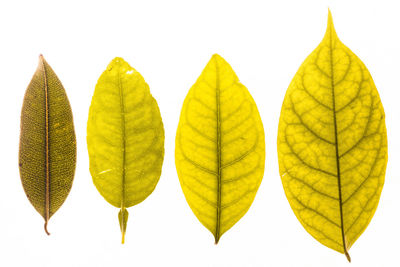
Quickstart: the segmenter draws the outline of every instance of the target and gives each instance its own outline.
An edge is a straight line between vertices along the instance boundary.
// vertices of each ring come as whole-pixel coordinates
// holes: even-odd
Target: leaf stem
[[[47,228],[48,222],[46,219],[44,226],[44,229],[47,235],[50,235],[50,233],[49,233]]]

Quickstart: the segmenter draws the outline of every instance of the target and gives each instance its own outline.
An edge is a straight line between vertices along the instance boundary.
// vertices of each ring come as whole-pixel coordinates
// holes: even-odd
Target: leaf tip
[[[332,19],[332,13],[330,8],[328,6],[328,20],[331,19]]]
[[[125,62],[125,60],[121,57],[115,57],[113,60],[114,62],[119,63]]]
[[[215,54],[214,53],[209,61],[209,63],[212,67],[213,68],[220,66],[224,66],[228,65],[230,67],[229,65],[223,57],[216,53]]]
[[[120,65],[120,66],[128,63],[121,57],[116,57],[112,60],[111,64],[116,65]]]
[[[39,66],[43,66],[44,64],[44,62],[46,62],[42,53],[41,55],[40,53],[39,58]]]
[[[215,53],[216,54],[213,54],[210,61],[218,62],[225,61],[219,54]]]
[[[330,8],[328,8],[328,17],[327,26],[326,35],[327,35],[331,38],[333,36],[337,36],[336,33],[333,22],[333,19],[332,14]]]
[[[120,68],[131,68],[129,64],[121,57],[115,57],[109,64],[107,67],[107,70],[110,71],[115,67]]]
[[[212,55],[212,59],[218,59],[222,57],[218,54],[216,53],[215,53]]]
[[[328,10],[328,26],[333,25],[333,22],[332,13],[329,7]]]

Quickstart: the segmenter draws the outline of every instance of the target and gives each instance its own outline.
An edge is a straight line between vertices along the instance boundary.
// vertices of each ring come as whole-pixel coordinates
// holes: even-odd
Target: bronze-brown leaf
[[[72,185],[76,163],[76,141],[71,108],[64,88],[53,70],[41,55],[39,59],[39,65],[25,93],[21,116],[21,127],[19,157],[19,166],[22,185],[29,200],[34,207],[43,217],[45,221],[44,229],[48,235],[47,224],[49,219],[62,205],[69,193]]]

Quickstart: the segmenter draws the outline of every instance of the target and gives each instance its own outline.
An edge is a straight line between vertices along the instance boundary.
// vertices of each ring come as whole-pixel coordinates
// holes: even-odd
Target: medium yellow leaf
[[[156,186],[160,177],[164,154],[164,130],[160,112],[156,101],[150,93],[149,87],[141,75],[121,58],[116,57],[109,65],[100,77],[96,86],[89,112],[89,117],[87,127],[87,141],[90,164],[90,171],[95,185],[99,192],[110,204],[121,209],[118,215],[122,236],[123,244],[128,216],[127,208],[140,203],[152,193]]]
[[[38,67],[26,91],[21,114],[21,128],[19,158],[19,165],[21,180],[26,194],[29,200],[35,208],[43,217],[45,221],[45,230],[48,235],[47,224],[51,216],[61,207],[68,195],[72,186],[76,162],[76,141],[71,108],[64,88],[55,73],[41,54]]]
[[[181,185],[187,201],[194,213],[203,225],[212,232],[217,243],[222,235],[234,225],[247,211],[252,203],[263,176],[265,156],[264,132],[262,123],[255,103],[245,86],[241,83],[229,64],[220,56],[214,55],[209,62],[196,82],[189,91],[184,102],[177,131],[175,152],[176,166]]]
[[[298,70],[287,91],[281,111],[278,134],[278,152],[280,172],[286,195],[295,214],[306,230],[320,242],[328,247],[345,254],[350,262],[348,250],[367,227],[377,207],[384,181],[387,158],[387,140],[384,111],[376,88],[369,72],[361,60],[338,39],[333,25],[331,13],[329,12],[327,30],[322,42],[307,58]]]

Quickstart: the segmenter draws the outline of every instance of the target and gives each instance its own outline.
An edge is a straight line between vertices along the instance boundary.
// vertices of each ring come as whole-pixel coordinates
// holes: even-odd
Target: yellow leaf
[[[194,213],[203,225],[212,232],[217,243],[222,235],[234,225],[247,211],[252,203],[263,176],[265,156],[264,132],[262,123],[255,103],[245,86],[239,82],[238,78],[228,63],[220,56],[214,55],[209,62],[196,82],[190,90],[184,102],[177,131],[175,152],[176,166],[181,185],[187,201]]]
[[[150,95],[149,87],[141,75],[121,58],[115,58],[108,66],[99,79],[95,89],[90,109],[87,130],[87,140],[90,164],[90,171],[95,185],[100,193],[110,204],[121,209],[118,215],[122,236],[122,243],[124,243],[124,238],[128,216],[127,208],[140,203],[152,193],[160,177],[164,154],[164,129],[159,109],[155,99]]]
[[[295,214],[306,230],[320,242],[328,247],[345,254],[350,262],[348,250],[367,227],[377,207],[384,180],[387,158],[387,139],[383,108],[376,88],[369,72],[361,60],[337,38],[331,15],[329,11],[327,31],[321,43],[307,58],[298,70],[287,91],[281,111],[278,134],[278,152],[280,172],[286,195]]]
[[[72,113],[70,105],[64,88],[55,73],[41,54],[38,67],[26,91],[21,114],[21,128],[19,158],[19,167],[21,179],[26,195],[33,206],[45,219],[44,231],[48,234],[47,226],[50,217],[61,207],[68,195],[72,186],[76,162],[76,141]]]

